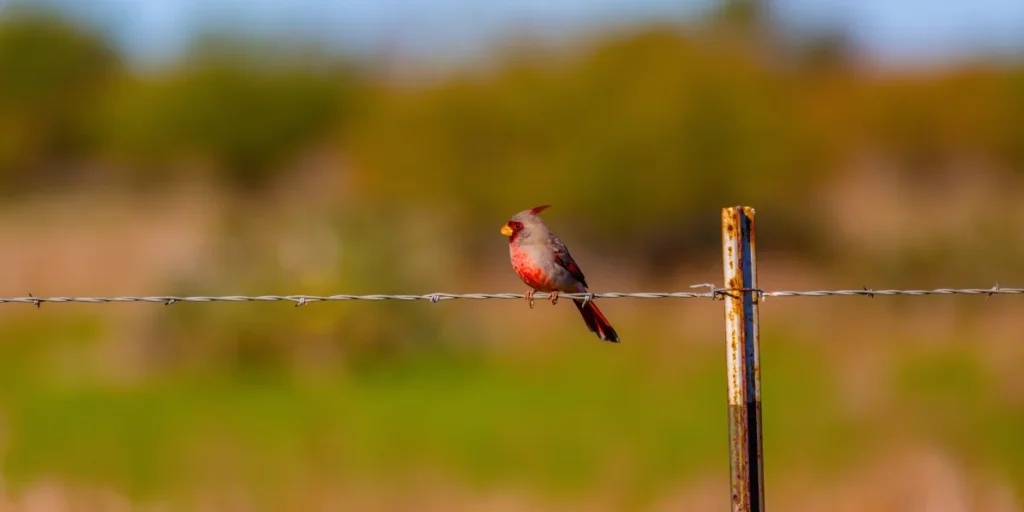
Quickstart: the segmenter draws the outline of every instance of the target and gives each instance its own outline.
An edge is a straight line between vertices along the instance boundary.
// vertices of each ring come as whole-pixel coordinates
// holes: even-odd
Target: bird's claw
[[[552,305],[556,305],[559,298],[559,291],[555,291],[550,294],[550,300],[552,304]]]
[[[525,297],[528,303],[530,309],[533,309],[534,301],[533,294],[534,296],[534,292],[535,291],[531,290],[526,292]]]

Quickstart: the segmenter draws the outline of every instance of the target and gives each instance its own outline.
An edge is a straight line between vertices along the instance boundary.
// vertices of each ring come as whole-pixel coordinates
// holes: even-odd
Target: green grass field
[[[314,480],[397,490],[418,474],[438,474],[484,492],[492,486],[519,486],[555,499],[603,493],[639,508],[679,485],[706,475],[726,476],[728,461],[724,352],[716,343],[694,344],[678,365],[652,361],[659,356],[633,347],[591,345],[578,336],[551,340],[566,347],[541,357],[501,357],[480,352],[455,357],[456,351],[426,351],[359,371],[315,378],[285,373],[172,373],[122,385],[84,375],[68,377],[76,349],[85,352],[104,332],[85,317],[10,329],[4,332],[0,402],[4,427],[3,474],[11,488],[46,477],[114,488],[140,500],[190,496],[232,481],[271,501]],[[981,464],[1007,470],[1018,484],[1024,475],[1024,445],[1017,434],[1024,425],[1024,413],[1008,407],[969,350],[949,348],[924,356],[904,349],[889,374],[864,376],[882,380],[892,398],[863,414],[852,414],[843,404],[826,346],[768,331],[762,335],[766,484],[785,477],[790,470],[811,469],[824,479],[841,476],[842,469],[886,449],[886,441],[908,435],[941,441]],[[67,354],[59,365],[48,355]]]

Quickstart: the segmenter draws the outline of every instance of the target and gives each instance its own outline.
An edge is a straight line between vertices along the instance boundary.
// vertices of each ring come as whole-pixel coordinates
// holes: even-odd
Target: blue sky
[[[212,25],[251,33],[313,40],[351,51],[401,50],[406,55],[435,59],[456,59],[477,54],[489,43],[522,27],[546,37],[564,37],[603,27],[655,19],[686,20],[715,4],[713,0],[261,0],[30,0],[26,3],[53,5],[98,25],[111,33],[130,55],[143,62],[173,58],[197,31]],[[774,0],[774,4],[787,23],[797,27],[840,26],[849,31],[859,48],[876,60],[888,62],[935,61],[978,54],[1021,55],[1024,50],[1024,0]],[[1,7],[13,0],[0,0]]]

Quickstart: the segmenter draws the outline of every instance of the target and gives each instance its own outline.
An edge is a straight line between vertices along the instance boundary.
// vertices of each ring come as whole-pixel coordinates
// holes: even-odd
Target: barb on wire
[[[370,301],[394,300],[401,301],[417,301],[422,300],[436,303],[441,301],[461,299],[477,300],[492,299],[525,299],[525,294],[509,293],[469,293],[463,294],[441,293],[429,294],[378,294],[356,295],[343,294],[323,296],[311,295],[263,295],[249,296],[241,295],[219,296],[127,296],[105,297],[69,297],[65,296],[43,297],[32,296],[0,298],[0,303],[27,303],[37,305],[41,303],[128,303],[138,302],[159,303],[167,305],[178,303],[237,302],[268,302],[281,301],[294,302],[296,306],[302,306],[312,302],[365,300]],[[700,293],[684,292],[658,292],[560,293],[559,298],[581,299],[586,300],[601,298],[643,298],[647,299],[666,298],[712,298],[721,291]],[[548,298],[550,294],[543,292],[539,292],[534,295],[535,299]]]
[[[432,303],[451,300],[525,299],[526,295],[518,293],[473,293],[457,294],[449,293],[413,294],[380,294],[354,295],[344,294],[323,296],[309,295],[262,295],[252,296],[240,295],[218,296],[127,296],[105,297],[38,297],[31,294],[24,297],[0,297],[0,304],[11,303],[31,304],[40,307],[42,303],[160,303],[167,305],[178,303],[239,302],[294,302],[296,307],[316,302],[365,300],[370,301],[396,300],[401,301],[428,301]],[[739,293],[756,292],[759,298],[778,297],[865,296],[871,298],[879,296],[974,295],[1019,295],[1024,294],[1024,288],[1004,288],[997,285],[990,288],[968,288],[964,289],[942,288],[937,289],[877,290],[867,288],[843,290],[769,291],[751,288],[718,288],[711,284],[698,284],[690,288],[707,288],[708,292],[641,292],[563,293],[558,296],[562,298],[590,300],[595,299],[635,298],[642,299],[687,299],[706,298],[715,299]],[[549,298],[550,294],[539,291],[533,298]]]
[[[896,289],[876,290],[865,287],[859,290],[826,290],[804,291],[766,291],[764,295],[775,297],[811,297],[834,296],[866,296],[870,298],[877,296],[895,296],[899,295],[912,296],[941,295],[985,295],[989,297],[999,294],[1024,294],[1024,288],[1002,288],[997,285],[990,288],[977,288],[955,289],[950,288],[930,289],[914,289],[900,290]]]

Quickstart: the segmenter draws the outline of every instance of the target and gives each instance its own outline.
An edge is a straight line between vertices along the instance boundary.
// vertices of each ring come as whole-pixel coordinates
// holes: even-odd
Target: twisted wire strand
[[[429,301],[434,303],[451,300],[525,299],[527,295],[520,293],[431,293],[427,294],[372,294],[360,295],[342,294],[322,296],[314,295],[272,295],[180,296],[69,297],[65,296],[43,297],[28,296],[22,297],[0,297],[0,304],[30,304],[39,307],[43,303],[161,303],[165,305],[180,303],[243,302],[293,302],[297,307],[313,302],[342,301],[382,301],[386,300],[405,301]],[[699,284],[690,288],[707,288],[707,292],[617,292],[595,293],[560,293],[559,298],[585,300],[626,298],[649,299],[717,299],[741,293],[756,293],[759,298],[778,297],[879,296],[979,295],[1024,295],[1024,288],[1002,288],[997,285],[991,288],[885,289],[879,290],[867,289],[788,291],[767,291],[759,289],[747,289],[719,288],[709,284]],[[532,297],[536,300],[551,298],[549,293],[538,292]]]

